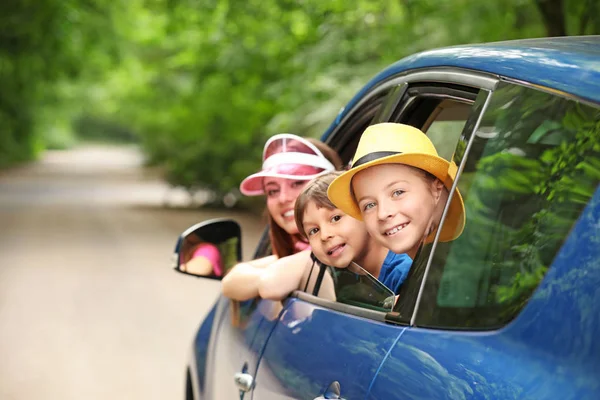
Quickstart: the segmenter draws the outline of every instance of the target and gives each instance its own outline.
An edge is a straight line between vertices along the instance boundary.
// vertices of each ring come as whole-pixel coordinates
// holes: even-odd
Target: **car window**
[[[329,267],[329,271],[332,277],[337,302],[374,310],[379,311],[391,311],[394,297],[394,292],[388,288],[375,277],[355,263],[351,263],[347,268],[337,268]]]
[[[472,111],[479,92],[477,89],[453,85],[428,84],[399,85],[388,92],[389,96],[385,99],[380,96],[376,96],[377,106],[370,104],[362,111],[354,112],[352,118],[348,122],[348,129],[343,122],[337,130],[336,143],[341,143],[345,162],[350,161],[362,132],[369,125],[387,120],[410,124],[421,129],[430,136],[440,155],[449,160],[453,158],[460,137],[469,121],[476,119],[477,115],[473,115]],[[405,309],[412,312],[423,275],[423,271],[432,246],[425,246],[417,256],[406,281],[401,288],[400,302],[396,302],[397,296],[374,277],[368,274],[353,274],[352,269],[339,270],[331,269],[328,275],[333,280],[336,303],[342,303],[378,311],[389,311],[394,302],[403,304]],[[323,291],[327,295],[322,295],[321,287],[317,288],[320,297],[329,298],[331,290]],[[358,281],[357,286],[351,287],[350,282]],[[404,286],[410,286],[413,290],[404,290]],[[397,321],[403,322],[404,314]],[[383,106],[386,112],[379,112]],[[413,270],[419,271],[413,274]]]
[[[385,114],[389,120],[409,124],[419,128],[429,135],[441,156],[447,159],[453,159],[461,136],[469,126],[472,129],[487,95],[480,96],[480,91],[474,88],[459,86],[426,83],[408,86],[400,85],[394,90],[389,91],[389,97],[376,96],[374,101],[365,105],[363,110],[355,111],[350,119],[337,128],[334,142],[343,149],[344,162],[348,162],[352,157],[361,134],[368,125],[381,122],[381,115]],[[401,288],[399,297],[374,277],[368,274],[363,276],[359,286],[352,289],[348,283],[358,276],[344,276],[352,270],[339,270],[331,269],[323,282],[333,282],[336,302],[356,306],[365,309],[381,311],[389,311],[389,307],[395,302],[399,309],[405,310],[394,321],[404,323],[410,318],[424,274],[425,267],[432,247],[427,244],[420,252],[415,259],[406,281]],[[332,290],[323,290],[322,286],[316,285],[319,297],[330,300]],[[387,108],[391,104],[395,106],[382,113],[378,112],[381,107]],[[310,293],[314,293],[315,286],[309,285]],[[351,296],[353,289],[358,294]],[[336,280],[336,274],[341,276]],[[365,277],[370,276],[371,280]]]
[[[453,242],[437,244],[424,288],[416,320],[417,326],[462,329],[495,329],[511,321],[526,304],[550,267],[556,255],[578,217],[596,189],[600,180],[600,112],[597,108],[541,91],[505,83],[495,91],[473,140],[458,185],[465,202],[466,224],[463,234]]]
[[[451,160],[464,127],[472,109],[472,105],[448,99],[442,101],[436,108],[422,129],[431,140],[438,152],[439,156],[447,160]]]
[[[465,92],[465,97],[460,99],[452,92],[447,93],[453,95],[451,99],[428,98],[426,91],[418,94],[425,99],[408,99],[407,103],[412,102],[418,106],[402,105],[407,115],[402,114],[398,115],[396,120],[409,123],[420,128],[430,137],[440,156],[460,164],[462,153],[458,152],[462,138],[468,135],[473,129],[482,111],[489,94],[489,91],[481,90],[475,95],[471,92]],[[387,319],[396,323],[407,324],[409,323],[419,295],[433,246],[431,243],[422,246],[414,259],[407,277],[400,288],[393,312],[388,315]],[[447,130],[442,129],[445,127],[452,128]],[[443,89],[438,87],[439,92]]]

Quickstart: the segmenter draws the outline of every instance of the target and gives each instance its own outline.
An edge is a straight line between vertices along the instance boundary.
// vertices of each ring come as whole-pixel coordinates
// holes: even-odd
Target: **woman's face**
[[[400,164],[382,164],[361,171],[352,179],[352,185],[357,203],[364,221],[370,234],[380,243],[387,248],[398,254],[405,253],[414,258],[419,247],[434,225],[439,221],[433,221],[439,214],[436,210],[443,188],[440,181],[427,179],[420,170]]]
[[[347,267],[353,260],[362,265],[365,257],[368,252],[370,238],[364,223],[345,214],[337,208],[331,209],[324,207],[317,207],[314,201],[309,201],[304,212],[303,222],[305,233],[308,238],[313,252],[318,259],[325,264],[340,268]]]
[[[299,233],[294,218],[294,208],[296,199],[308,182],[307,180],[292,180],[283,178],[271,177],[264,178],[264,188],[267,199],[267,208],[274,221],[290,235]]]

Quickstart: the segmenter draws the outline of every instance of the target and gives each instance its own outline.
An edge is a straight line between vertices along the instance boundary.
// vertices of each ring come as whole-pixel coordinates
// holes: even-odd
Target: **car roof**
[[[328,129],[323,138],[324,140],[341,119],[369,90],[391,77],[410,70],[439,67],[454,67],[488,73],[515,80],[542,86],[600,104],[600,36],[580,36],[576,37],[568,37],[528,39],[481,44],[454,46],[426,51],[409,56],[394,63],[381,72],[365,85],[340,113],[332,126]]]

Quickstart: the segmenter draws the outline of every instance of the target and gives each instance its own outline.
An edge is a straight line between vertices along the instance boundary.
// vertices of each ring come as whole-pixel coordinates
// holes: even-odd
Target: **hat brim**
[[[447,160],[430,154],[418,153],[401,154],[401,153],[376,159],[352,168],[335,179],[328,188],[328,197],[337,208],[356,219],[362,220],[362,216],[351,190],[352,180],[357,173],[371,167],[383,164],[401,164],[419,168],[432,174],[442,181],[445,187],[450,190],[454,180],[449,176],[448,171],[450,164]],[[461,195],[457,188],[454,193],[440,235],[440,241],[444,242],[454,240],[462,233],[465,223],[465,214],[464,203]],[[429,236],[425,242],[431,242],[434,238]]]
[[[304,180],[308,181],[322,174],[324,171],[315,174],[307,175],[300,175],[284,174],[273,171],[260,171],[260,172],[250,175],[241,182],[240,187],[240,192],[246,196],[259,196],[265,194],[263,182],[263,179],[267,177],[274,177],[298,181],[299,180]]]

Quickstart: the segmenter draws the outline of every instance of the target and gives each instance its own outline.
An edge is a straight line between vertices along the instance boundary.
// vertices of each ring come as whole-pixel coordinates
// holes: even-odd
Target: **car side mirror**
[[[226,275],[229,270],[241,260],[241,228],[237,222],[227,219],[213,219],[196,224],[189,228],[181,234],[175,247],[173,258],[174,269],[178,272],[199,277],[220,280]]]

